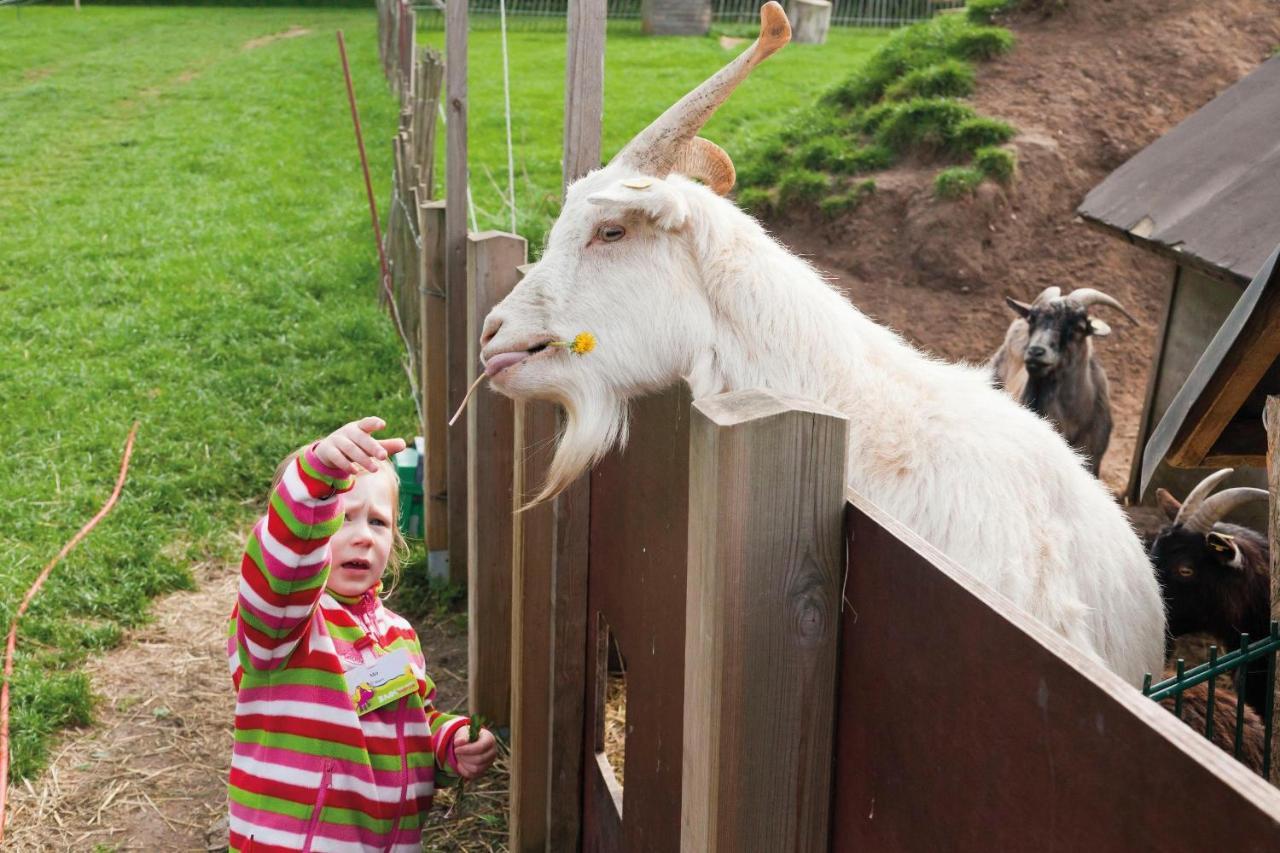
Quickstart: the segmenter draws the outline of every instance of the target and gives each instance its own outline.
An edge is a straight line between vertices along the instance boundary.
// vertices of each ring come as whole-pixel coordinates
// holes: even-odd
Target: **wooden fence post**
[[[1280,396],[1267,396],[1263,418],[1267,436],[1267,452],[1266,456],[1268,489],[1270,494],[1269,508],[1270,586],[1270,611],[1272,620],[1280,620]],[[1280,787],[1280,724],[1272,726],[1270,782]],[[1280,676],[1276,680],[1273,707],[1280,710]]]
[[[469,676],[469,710],[503,726],[509,722],[512,598],[512,493],[514,434],[512,401],[484,388],[474,398],[467,411],[467,513]],[[479,341],[481,327],[489,311],[513,289],[519,278],[518,267],[526,262],[527,242],[519,236],[490,231],[467,237],[467,305],[468,379],[473,381],[480,374]]]
[[[546,849],[550,742],[551,669],[554,521],[552,502],[519,513],[544,481],[553,452],[558,419],[556,407],[549,402],[516,402],[514,417],[513,534],[511,705],[511,742],[508,849],[516,853],[540,853]],[[533,266],[521,267],[522,277]]]
[[[467,216],[468,212],[467,121],[467,0],[450,0],[446,14],[446,88],[447,106],[446,153],[446,288],[448,311],[448,387],[449,409],[454,410],[460,405],[468,387],[467,292]],[[467,431],[454,428],[448,432],[448,492],[450,581],[461,585],[467,578]]]
[[[843,517],[847,419],[822,405],[752,390],[694,401],[691,421],[681,849],[685,853],[727,853],[737,851],[827,851],[843,556]]]
[[[447,378],[447,311],[444,286],[445,250],[445,202],[429,201],[419,205],[419,232],[422,242],[420,257],[423,291],[420,301],[422,395],[424,420],[424,536],[428,554],[428,572],[431,577],[448,578],[448,486],[447,469],[448,431],[447,422],[452,413],[448,409]]]

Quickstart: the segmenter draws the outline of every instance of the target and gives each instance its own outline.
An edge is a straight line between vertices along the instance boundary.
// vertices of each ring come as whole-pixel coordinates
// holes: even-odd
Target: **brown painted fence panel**
[[[634,404],[630,440],[625,451],[609,455],[591,474],[589,612],[587,625],[586,720],[583,756],[583,849],[587,851],[621,850],[652,853],[678,849],[680,819],[688,500],[689,394],[683,386]],[[601,710],[595,700],[603,691],[596,651],[604,624],[613,633],[625,662],[627,705],[626,775],[623,797],[625,820],[619,819],[597,744]]]
[[[936,551],[856,495],[849,510],[850,564],[844,613],[832,850],[841,851],[995,851],[1280,850],[1280,794],[1154,703],[962,572]]]

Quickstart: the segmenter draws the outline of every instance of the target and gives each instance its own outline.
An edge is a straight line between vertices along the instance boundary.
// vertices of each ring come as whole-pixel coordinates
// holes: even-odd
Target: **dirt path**
[[[238,573],[233,563],[209,563],[193,567],[198,589],[170,595],[154,603],[152,624],[127,636],[120,647],[86,666],[98,704],[93,727],[65,732],[44,775],[12,789],[6,850],[22,851],[112,850],[117,851],[200,851],[225,849],[225,836],[214,831],[225,813],[226,781],[230,759],[234,702],[225,655],[225,625],[235,594]],[[469,787],[463,808],[446,817],[453,792],[442,792],[428,824],[432,850],[505,850],[506,764],[502,761],[483,783]],[[441,708],[454,708],[466,703],[466,634],[460,620],[446,616],[415,621],[438,689]]]

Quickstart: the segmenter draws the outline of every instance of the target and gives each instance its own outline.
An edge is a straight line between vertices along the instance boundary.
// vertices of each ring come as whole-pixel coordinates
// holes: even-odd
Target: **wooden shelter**
[[[1251,280],[1257,276],[1280,239],[1280,219],[1274,215],[1274,200],[1280,197],[1280,149],[1274,144],[1274,128],[1280,124],[1280,59],[1270,59],[1117,169],[1087,195],[1077,212],[1087,222],[1174,261],[1143,412],[1126,498],[1133,503],[1149,503],[1160,485],[1182,496],[1209,471],[1197,465],[1220,466],[1225,456],[1216,453],[1193,463],[1185,453],[1174,460],[1151,458],[1153,433]],[[1265,486],[1262,471],[1241,471],[1232,484]],[[1239,454],[1228,454],[1239,463]]]

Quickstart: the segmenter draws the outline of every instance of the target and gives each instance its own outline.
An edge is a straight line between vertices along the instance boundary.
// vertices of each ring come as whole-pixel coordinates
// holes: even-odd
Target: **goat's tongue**
[[[526,351],[518,351],[516,352],[506,352],[497,354],[487,361],[485,365],[485,374],[491,378],[506,368],[518,363],[530,354]]]

